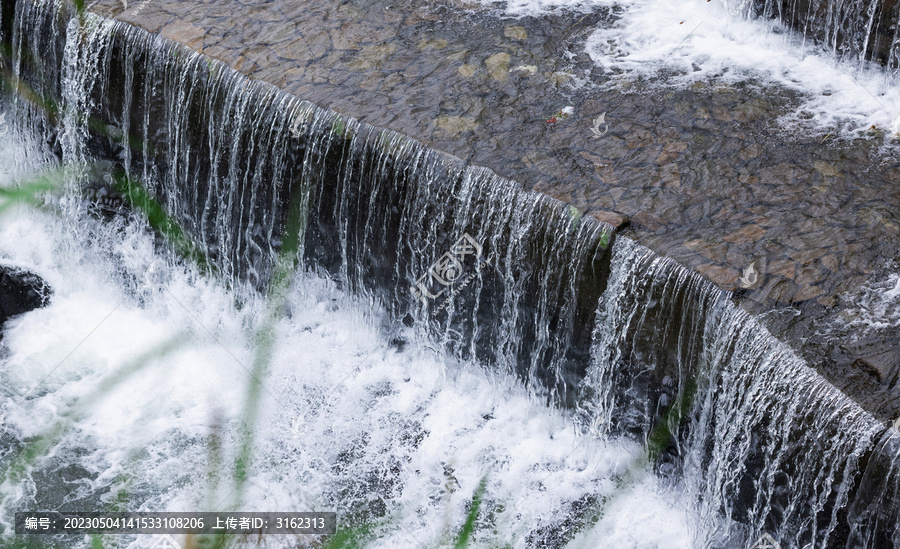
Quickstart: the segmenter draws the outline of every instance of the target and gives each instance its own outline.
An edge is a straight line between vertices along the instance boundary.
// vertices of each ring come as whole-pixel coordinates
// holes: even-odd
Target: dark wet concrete
[[[713,84],[666,90],[640,79],[612,86],[581,50],[587,33],[615,17],[607,12],[558,14],[541,18],[503,19],[464,3],[370,0],[331,2],[264,1],[101,0],[89,6],[92,11],[143,27],[222,61],[253,78],[267,81],[310,101],[377,126],[390,128],[564,201],[603,220],[622,226],[622,233],[702,273],[754,312],[777,311],[762,317],[776,334],[787,339],[824,375],[883,419],[900,415],[900,328],[867,333],[852,345],[840,314],[853,307],[860,287],[882,277],[900,257],[900,162],[882,150],[884,136],[873,130],[871,138],[848,141],[809,133],[789,134],[773,122],[800,101],[787,92],[747,83],[733,88]],[[742,290],[739,277],[752,261],[762,276]],[[608,132],[596,138],[591,130],[594,119],[604,113]],[[571,116],[558,115],[566,105],[575,108]]]

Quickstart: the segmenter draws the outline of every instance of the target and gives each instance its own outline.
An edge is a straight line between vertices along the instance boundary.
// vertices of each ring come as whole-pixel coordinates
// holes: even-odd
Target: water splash
[[[850,549],[854,547],[900,547],[900,528],[897,524],[897,518],[900,514],[900,436],[900,432],[895,428],[886,433],[876,447],[866,469],[858,491],[860,495],[848,511],[848,518],[851,528],[846,547]]]
[[[708,526],[699,545],[724,542],[746,546],[769,532],[783,547],[829,546],[839,539],[846,508],[853,499],[863,457],[875,444],[884,427],[807,366],[792,351],[769,335],[751,316],[731,303],[725,293],[713,288],[696,275],[634,243],[621,239],[615,250],[609,289],[599,304],[594,361],[584,384],[583,411],[596,432],[634,432],[646,437],[663,416],[662,412],[687,391],[694,395],[690,411],[682,417],[665,416],[671,432],[678,433],[656,465],[662,473],[681,469],[687,489],[701,502],[701,523]]]
[[[794,2],[787,4],[771,0],[724,0],[732,12],[748,18],[776,19],[798,31],[803,39],[823,44],[836,59],[853,61],[862,67],[870,60],[883,64],[888,71],[895,72],[900,68],[900,33],[897,29],[896,23],[900,14],[900,5],[890,0],[861,0],[841,1],[835,0]]]
[[[663,417],[677,435],[655,464],[663,476],[680,472],[688,492],[700,503],[700,544],[740,544],[769,532],[785,547],[833,544],[845,522],[858,477],[882,427],[822,379],[701,278],[624,239],[616,240],[610,256],[609,228],[552,199],[528,192],[490,172],[436,152],[398,134],[370,127],[289,96],[171,42],[121,23],[74,23],[43,16],[21,1],[16,24],[62,41],[63,51],[52,41],[28,41],[18,30],[16,62],[23,81],[63,103],[62,122],[53,111],[24,106],[18,114],[58,145],[64,159],[104,158],[142,182],[222,270],[224,280],[236,287],[264,287],[282,241],[288,205],[305,213],[301,229],[303,268],[328,274],[345,290],[387,310],[385,325],[401,349],[407,340],[434,342],[443,361],[472,360],[498,373],[515,372],[534,392],[578,408],[591,434],[647,437]],[[442,310],[408,292],[463,235],[468,235],[482,248],[486,262]],[[683,418],[663,411],[691,394],[693,405]],[[47,60],[44,73],[25,62],[31,55]],[[417,334],[396,326],[397,319],[420,330]],[[883,535],[861,525],[860,537]],[[606,481],[618,473],[608,469],[601,475]],[[67,69],[53,72],[56,58]]]
[[[874,331],[895,329],[900,322],[900,274],[893,273],[886,276],[879,280],[869,284],[856,294],[848,298],[848,308],[840,315],[847,327],[858,333],[869,333]],[[854,333],[848,333],[848,337],[854,337]]]

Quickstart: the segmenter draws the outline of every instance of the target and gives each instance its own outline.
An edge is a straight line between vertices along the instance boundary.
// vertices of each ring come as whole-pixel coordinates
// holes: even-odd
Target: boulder
[[[41,278],[34,274],[17,268],[0,265],[0,328],[11,317],[46,305],[52,292],[49,287]],[[2,331],[0,331],[0,339],[2,339]]]

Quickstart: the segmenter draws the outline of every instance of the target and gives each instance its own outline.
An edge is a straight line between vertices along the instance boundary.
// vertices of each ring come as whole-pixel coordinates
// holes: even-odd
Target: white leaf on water
[[[601,137],[608,132],[608,125],[605,121],[605,112],[594,119],[593,124],[591,131],[594,135],[595,139]],[[601,125],[605,126],[602,132],[600,130]]]
[[[755,262],[753,262],[743,271],[743,276],[739,279],[743,288],[750,288],[757,282],[758,278],[758,273],[755,269]]]

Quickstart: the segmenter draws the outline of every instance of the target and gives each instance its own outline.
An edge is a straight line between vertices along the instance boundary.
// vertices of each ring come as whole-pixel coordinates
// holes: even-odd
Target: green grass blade
[[[305,234],[309,196],[308,190],[304,185],[293,197],[289,206],[282,247],[275,262],[273,275],[270,281],[267,295],[268,301],[263,321],[254,337],[255,353],[241,420],[239,435],[240,439],[234,472],[236,485],[235,494],[235,505],[239,505],[243,495],[244,485],[247,479],[254,446],[256,417],[260,398],[263,387],[262,382],[265,378],[272,358],[275,342],[275,325],[283,309],[292,278],[302,253],[303,239]]]
[[[71,165],[64,165],[57,168],[46,170],[32,176],[27,180],[18,182],[9,187],[0,187],[0,215],[10,207],[16,204],[26,204],[39,207],[43,202],[41,197],[46,193],[62,189],[65,182],[78,167]]]
[[[178,254],[192,262],[205,274],[212,274],[215,270],[200,247],[196,244],[176,220],[169,215],[163,205],[150,194],[137,180],[130,178],[122,171],[113,176],[113,186],[117,192],[123,195],[131,206],[145,215],[151,227],[166,239],[175,249]]]
[[[465,549],[469,545],[471,537],[475,529],[475,524],[478,517],[479,511],[487,485],[488,478],[486,474],[481,480],[474,493],[466,519],[454,545],[454,549]]]

